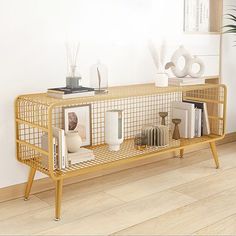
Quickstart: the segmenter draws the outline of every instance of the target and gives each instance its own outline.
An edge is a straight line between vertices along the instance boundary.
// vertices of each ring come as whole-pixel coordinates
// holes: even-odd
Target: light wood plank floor
[[[53,221],[54,207],[54,191],[48,191],[33,195],[30,200],[26,202],[20,199],[0,203],[0,235],[7,235],[191,235],[236,235],[236,143],[230,143],[218,147],[221,165],[219,170],[215,169],[210,149],[203,150],[185,155],[185,159],[171,158],[151,164],[67,186],[63,188],[62,220],[58,222]]]

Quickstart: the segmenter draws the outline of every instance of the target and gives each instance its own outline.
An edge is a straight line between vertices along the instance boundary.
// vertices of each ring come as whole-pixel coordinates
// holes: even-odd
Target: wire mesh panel
[[[44,94],[22,95],[16,101],[16,114],[17,154],[18,160],[39,170],[44,173],[48,174],[52,173],[56,174],[60,173],[64,175],[68,172],[94,166],[149,154],[155,152],[159,152],[167,148],[150,148],[142,152],[135,150],[132,141],[136,134],[140,132],[143,127],[150,124],[157,125],[162,122],[158,112],[169,112],[165,122],[171,131],[172,123],[171,105],[173,101],[178,101],[187,100],[207,103],[208,114],[210,123],[211,136],[200,139],[198,142],[223,137],[225,129],[225,114],[226,94],[225,87],[220,85],[208,85],[179,87],[157,88],[153,85],[148,85],[128,86],[109,89],[108,95],[99,95],[92,97],[65,100],[51,98]],[[45,138],[49,139],[49,135],[54,127],[65,129],[65,119],[64,112],[66,108],[74,107],[91,104],[91,126],[92,148],[96,157],[94,161],[75,165],[60,171],[53,170],[49,165],[49,161],[53,158],[49,152],[49,147],[45,147]],[[124,110],[124,137],[126,141],[122,145],[121,151],[114,153],[109,151],[105,144],[105,112],[112,109]],[[190,145],[194,143],[194,139],[186,141],[177,142],[171,139],[169,149],[183,145]],[[48,146],[51,143],[48,139]]]

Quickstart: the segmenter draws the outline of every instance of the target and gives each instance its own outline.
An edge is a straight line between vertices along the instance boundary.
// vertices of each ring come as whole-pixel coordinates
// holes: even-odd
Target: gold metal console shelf
[[[210,84],[194,86],[158,88],[151,84],[144,84],[142,85],[136,85],[110,88],[108,94],[82,98],[64,100],[51,98],[44,94],[32,94],[19,96],[16,100],[15,106],[16,118],[16,133],[17,155],[18,161],[30,166],[30,173],[28,182],[25,193],[25,199],[28,199],[36,170],[40,171],[53,179],[56,184],[55,219],[60,219],[61,211],[61,203],[63,179],[106,168],[146,158],[157,158],[157,155],[172,151],[180,151],[180,157],[183,157],[184,149],[191,146],[205,143],[209,143],[212,151],[217,169],[219,167],[219,163],[215,145],[215,141],[223,138],[225,134],[226,106],[226,86]],[[159,148],[151,147],[143,151],[134,150],[133,140],[134,136],[140,131],[143,125],[156,123],[160,123],[159,111],[166,111],[171,112],[171,101],[182,101],[182,99],[186,99],[194,101],[207,102],[210,125],[211,135],[198,138],[175,141],[171,140],[168,148]],[[77,106],[91,103],[91,125],[92,145],[90,148],[94,150],[95,158],[94,160],[74,165],[62,170],[54,170],[53,165],[53,141],[52,127],[64,128],[63,108]],[[118,152],[110,152],[104,142],[104,112],[111,109],[120,109],[124,110],[124,131],[125,141]],[[41,137],[47,133],[48,137],[48,152],[42,148]],[[167,121],[167,125],[171,128],[171,118],[169,114]],[[45,156],[47,161],[41,161]]]

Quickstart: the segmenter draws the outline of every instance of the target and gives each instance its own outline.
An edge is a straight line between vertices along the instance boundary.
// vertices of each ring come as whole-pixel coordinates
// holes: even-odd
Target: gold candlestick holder
[[[159,112],[160,117],[162,118],[161,125],[166,125],[166,120],[164,119],[168,116],[168,112]]]
[[[175,140],[179,140],[180,139],[179,124],[181,123],[181,119],[172,119],[172,121],[174,124],[175,125],[173,134],[172,138]]]

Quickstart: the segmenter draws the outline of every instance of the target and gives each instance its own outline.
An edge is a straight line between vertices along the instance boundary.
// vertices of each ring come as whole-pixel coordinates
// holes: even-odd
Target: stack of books
[[[183,100],[182,102],[172,102],[172,118],[175,119],[181,119],[181,122],[179,126],[180,134],[181,138],[189,138],[200,137],[204,135],[209,135],[210,133],[210,128],[208,115],[207,104],[202,102],[199,102]]]
[[[169,83],[168,81],[169,86],[181,86],[196,85],[205,84],[205,79],[203,78],[192,78],[188,77],[182,78],[178,78],[174,77],[176,78],[169,78]]]
[[[49,96],[54,98],[67,99],[82,97],[93,96],[95,95],[95,91],[93,88],[83,87],[82,86],[78,88],[69,88],[65,87],[55,88],[48,89],[47,93],[48,95]]]
[[[66,168],[70,166],[71,165],[76,164],[94,159],[95,157],[92,150],[81,148],[78,152],[74,153],[68,153],[66,143],[65,131],[62,129],[55,127],[53,127],[53,169],[56,170],[61,170]],[[43,150],[48,151],[48,136],[49,135],[45,134],[41,136],[41,145]],[[41,159],[41,162],[43,166],[48,167],[48,156],[44,155],[43,155]]]
[[[80,148],[80,150],[78,152],[74,153],[68,153],[68,157],[69,165],[72,165],[95,159],[95,157],[92,150],[91,150],[84,148]]]

